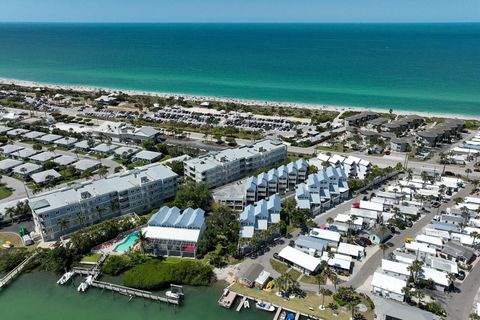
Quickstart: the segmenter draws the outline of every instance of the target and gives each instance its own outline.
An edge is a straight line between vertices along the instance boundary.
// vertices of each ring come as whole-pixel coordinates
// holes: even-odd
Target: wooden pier
[[[231,307],[237,296],[237,293],[232,291],[229,291],[225,296],[225,294],[221,296],[218,302],[219,305],[228,309],[231,308]]]
[[[273,319],[274,320],[278,320],[282,311],[282,307],[278,307],[275,315]]]
[[[22,272],[24,268],[38,253],[36,252],[34,253],[28,257],[1,279],[0,280],[0,289],[7,285],[7,284]]]
[[[100,281],[93,280],[90,286],[98,288],[108,290],[132,297],[138,297],[155,301],[162,302],[169,304],[179,305],[179,299],[175,299],[171,298],[158,296],[148,291],[140,290],[119,285]]]
[[[247,298],[245,295],[241,300],[239,304],[236,309],[237,312],[240,312],[244,305],[246,300],[247,300]]]

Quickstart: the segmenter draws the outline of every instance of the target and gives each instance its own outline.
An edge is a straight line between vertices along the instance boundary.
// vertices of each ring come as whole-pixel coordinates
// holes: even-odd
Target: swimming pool
[[[115,247],[113,251],[116,252],[124,252],[129,250],[135,243],[138,238],[138,235],[140,231],[136,231],[136,232],[130,234],[119,244]]]

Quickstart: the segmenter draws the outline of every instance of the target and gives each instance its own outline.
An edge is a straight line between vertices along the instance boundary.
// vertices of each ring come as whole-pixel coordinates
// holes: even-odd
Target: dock
[[[223,294],[218,301],[218,304],[223,307],[228,309],[231,308],[232,305],[237,296],[237,293],[232,291],[228,291],[228,292]]]
[[[273,319],[274,320],[278,320],[282,311],[282,307],[278,307],[275,315]]]
[[[138,297],[155,301],[162,302],[169,304],[179,305],[179,300],[171,298],[158,296],[153,294],[152,292],[131,288],[111,283],[93,280],[89,286],[95,287],[101,289],[108,290],[132,297]]]
[[[238,293],[234,291],[230,290],[230,285],[226,290],[228,289],[228,293],[223,295],[219,300],[219,305],[224,306],[222,307],[230,308],[233,303],[233,300],[238,296],[242,298],[240,303],[236,309],[237,312],[241,310],[244,304],[247,299],[256,302],[260,301],[259,299]],[[273,320],[279,320],[283,310],[288,313],[295,314],[295,320],[299,320],[301,316],[309,319],[316,320],[321,320],[323,319],[311,314],[306,313],[294,310],[287,308],[271,303],[271,304],[277,309]],[[226,300],[231,303],[227,306],[221,303]]]
[[[241,300],[239,304],[236,309],[237,312],[240,312],[244,305],[246,300],[247,300],[247,298],[245,295]]]
[[[1,279],[0,280],[0,289],[7,285],[11,281],[22,272],[25,267],[25,266],[39,253],[35,252],[23,261],[16,267],[8,273]]]

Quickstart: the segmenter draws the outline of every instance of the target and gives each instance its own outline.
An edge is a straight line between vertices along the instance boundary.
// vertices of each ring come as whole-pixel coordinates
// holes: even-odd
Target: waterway
[[[22,275],[0,292],[0,319],[11,320],[26,320],[30,319],[41,320],[103,320],[107,319],[124,320],[133,320],[137,319],[148,320],[152,319],[171,320],[261,320],[274,319],[272,314],[253,308],[236,312],[234,309],[236,305],[230,310],[219,307],[217,301],[221,294],[224,286],[218,283],[210,287],[185,287],[185,301],[179,308],[136,298],[129,302],[129,298],[119,294],[91,288],[85,293],[78,293],[76,289],[82,278],[77,277],[74,285],[60,286],[56,284],[57,278],[54,274],[43,272],[35,272]]]

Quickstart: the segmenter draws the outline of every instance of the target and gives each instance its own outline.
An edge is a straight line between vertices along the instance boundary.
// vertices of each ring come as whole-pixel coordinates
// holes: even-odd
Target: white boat
[[[256,304],[256,308],[266,311],[271,312],[275,311],[275,307],[272,304],[260,301],[259,300]]]
[[[62,276],[57,282],[57,284],[63,285],[67,283],[73,276],[75,273],[73,271],[69,271],[62,275]]]
[[[180,294],[179,294],[175,292],[169,291],[167,291],[166,294],[167,297],[170,298],[176,299],[180,299]]]
[[[82,282],[77,289],[78,292],[85,292],[88,287],[88,284],[84,282]]]
[[[244,308],[250,308],[250,305],[248,300],[247,298],[244,302]]]

